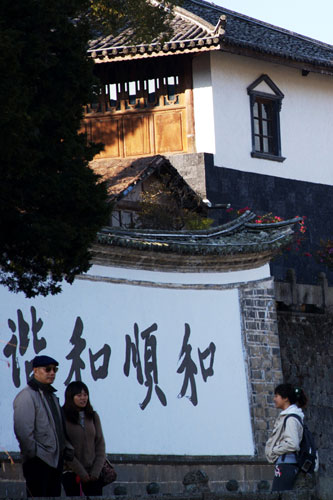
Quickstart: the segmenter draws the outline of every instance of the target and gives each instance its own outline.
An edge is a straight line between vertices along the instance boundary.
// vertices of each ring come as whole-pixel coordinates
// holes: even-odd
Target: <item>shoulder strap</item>
[[[294,417],[295,418],[299,421],[303,428],[304,426],[304,425],[301,417],[297,414],[296,414],[290,413],[292,414],[287,414],[284,420],[283,427],[284,428],[285,428],[287,419],[290,417]]]

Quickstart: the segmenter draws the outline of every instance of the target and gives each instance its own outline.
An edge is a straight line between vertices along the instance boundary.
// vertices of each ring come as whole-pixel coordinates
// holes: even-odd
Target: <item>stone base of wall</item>
[[[272,467],[267,465],[233,464],[209,465],[137,465],[123,465],[117,464],[118,479],[117,483],[125,487],[129,495],[143,495],[147,494],[147,488],[152,483],[156,483],[159,489],[158,493],[164,495],[175,495],[196,493],[200,493],[201,490],[205,490],[220,494],[228,492],[228,488],[236,489],[243,492],[253,492],[258,491],[258,485],[264,482],[267,489],[270,490],[270,481],[272,477]],[[110,487],[111,491],[115,492],[116,485]]]
[[[274,493],[250,493],[245,496],[241,493],[232,493],[220,495],[207,494],[192,496],[180,496],[170,497],[174,500],[326,500],[326,499],[311,492],[302,491],[304,492],[286,492],[282,494]],[[4,497],[0,495],[0,500],[12,500],[24,497],[8,496]],[[114,500],[116,497],[109,495],[103,495],[103,499],[110,499]],[[165,500],[165,497],[153,495],[154,500]],[[151,500],[152,496],[146,496],[144,497],[140,497],[140,500]],[[136,496],[132,497],[130,496],[125,498],[128,500],[136,500]],[[45,498],[39,497],[39,500],[48,500]],[[333,497],[326,497],[329,500]]]
[[[248,493],[262,491],[269,491],[273,472],[272,466],[267,464],[232,464],[228,463],[187,465],[183,464],[134,464],[129,463],[123,464],[113,462],[118,476],[116,482],[104,488],[103,495],[113,495],[144,496],[152,489],[153,493],[165,496],[173,496],[195,494],[209,492],[220,495],[230,491]],[[11,465],[4,462],[0,474],[0,498],[25,498],[25,483],[20,464]]]
[[[270,493],[273,470],[272,465],[256,463],[250,464],[223,463],[207,465],[153,464],[115,463],[115,467],[118,477],[116,482],[104,488],[103,496],[109,498],[121,497],[125,500],[135,498],[161,500],[168,496],[173,500],[194,499],[201,500],[269,500],[332,500],[333,483],[326,479],[319,479],[317,487],[320,494],[316,494],[316,485],[313,481],[303,477],[296,485],[296,491],[286,493],[282,495]],[[0,473],[0,499],[21,499],[26,498],[25,485],[21,466],[18,462],[13,465],[3,462]],[[63,490],[62,497],[66,496]]]
[[[262,491],[245,493],[239,492],[214,493],[210,492],[203,492],[195,494],[170,495],[170,500],[331,500],[333,496],[324,496],[313,491],[301,490],[281,493],[260,492]],[[25,498],[25,491],[22,484],[21,490],[19,492],[18,485],[16,490],[8,488],[4,489],[0,482],[0,500],[11,500]],[[148,494],[142,495],[133,494],[131,495],[121,496],[122,499],[131,500],[137,500],[140,496],[140,500],[165,500],[165,495],[156,494],[146,495]],[[103,493],[103,498],[108,498],[113,500],[118,497],[116,496],[105,489]],[[38,500],[45,500],[41,498]]]

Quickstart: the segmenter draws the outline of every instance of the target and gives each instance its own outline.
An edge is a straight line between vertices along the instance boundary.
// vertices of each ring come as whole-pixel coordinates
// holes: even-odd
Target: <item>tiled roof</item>
[[[268,55],[316,66],[333,69],[333,46],[295,33],[246,16],[202,0],[182,0],[182,8],[176,8],[176,14],[173,24],[174,35],[164,46],[155,41],[150,44],[133,46],[131,42],[131,31],[125,30],[117,36],[110,36],[101,40],[92,41],[89,51],[96,62],[102,62],[108,60],[117,60],[127,58],[135,58],[166,54],[218,49],[238,48],[240,50],[246,49]]]
[[[250,222],[256,217],[254,213],[247,211],[237,219],[224,225],[212,228],[208,230],[190,231],[127,230],[116,228],[105,228],[98,234],[97,243],[93,249],[93,253],[96,259],[107,256],[114,265],[129,266],[133,265],[148,269],[158,268],[173,269],[180,268],[184,271],[199,271],[216,268],[220,270],[245,269],[262,265],[267,262],[291,240],[293,233],[293,226],[300,218],[272,224],[258,224]]]
[[[225,33],[223,39],[225,45],[230,45],[249,48],[264,53],[313,64],[333,67],[333,46],[269,24],[258,20],[212,4],[202,0],[183,0],[182,7],[205,20],[213,24],[217,23],[221,15],[226,15]]]
[[[154,40],[148,44],[133,45],[133,33],[131,29],[126,29],[114,36],[112,35],[104,38],[91,41],[88,53],[94,58],[95,62],[104,62],[108,60],[121,60],[125,58],[135,59],[149,55],[155,55],[180,53],[216,49],[220,48],[220,36],[223,31],[218,27],[192,13],[181,8],[177,8],[175,16],[171,23],[173,34],[170,39],[164,43]]]
[[[126,158],[122,159],[115,159],[95,160],[90,163],[90,167],[94,170],[95,173],[101,176],[102,180],[106,182],[109,197],[111,201],[120,199],[128,194],[138,182],[149,176],[151,172],[159,163],[155,157],[150,157],[148,158],[140,158],[135,160]]]
[[[281,248],[293,233],[292,226],[300,219],[298,218],[278,223],[264,224],[250,223],[256,216],[253,212],[247,211],[237,219],[224,225],[207,230],[192,231],[188,230],[180,231],[137,230],[127,230],[116,228],[105,228],[98,234],[98,241],[104,244],[137,248],[143,250],[150,249],[154,251],[203,254],[224,254],[261,251],[270,248]]]
[[[146,157],[135,159],[121,158],[123,159],[106,159],[94,160],[90,162],[90,166],[96,174],[100,175],[102,180],[106,182],[110,201],[118,201],[122,198],[126,197],[138,183],[146,179],[155,172],[161,173],[168,172],[172,174],[173,178],[177,178],[186,189],[186,196],[196,198],[197,200],[198,196],[186,182],[172,165],[168,159],[160,155],[156,155],[151,157]]]

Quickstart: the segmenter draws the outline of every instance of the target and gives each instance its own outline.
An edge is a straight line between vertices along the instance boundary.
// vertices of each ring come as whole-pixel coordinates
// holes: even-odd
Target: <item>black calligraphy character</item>
[[[16,326],[13,320],[8,319],[8,325],[13,333],[11,338],[4,348],[3,353],[7,358],[12,357],[12,380],[16,388],[20,387],[20,368],[18,362],[17,355],[18,339],[15,334],[16,330]]]
[[[156,349],[157,343],[155,335],[151,335],[152,332],[157,330],[157,326],[155,322],[153,325],[142,332],[141,335],[142,339],[145,340],[144,360],[145,362],[145,379],[146,377],[145,385],[148,389],[146,397],[140,405],[141,409],[144,410],[150,401],[152,392],[153,382],[155,385],[155,391],[162,405],[165,406],[167,405],[166,397],[164,393],[161,389],[158,384],[158,375],[157,362]]]
[[[8,323],[9,327],[13,333],[12,337],[4,349],[4,355],[8,357],[12,356],[12,377],[15,387],[19,387],[21,383],[20,380],[20,369],[17,356],[18,338],[14,334],[17,328],[15,322],[9,318]],[[18,334],[19,338],[19,354],[23,356],[28,348],[30,340],[29,339],[29,325],[24,319],[22,311],[18,308],[17,313]]]
[[[29,340],[29,325],[24,319],[22,311],[19,308],[17,311],[18,320],[19,338],[19,351],[21,356],[24,355],[28,347],[30,341]]]
[[[81,372],[85,367],[85,362],[80,358],[81,352],[85,349],[86,345],[86,341],[81,337],[83,330],[83,323],[80,317],[77,317],[74,328],[72,336],[70,342],[74,347],[70,353],[66,357],[67,360],[72,359],[72,365],[68,376],[65,382],[66,387],[72,379],[73,375],[75,374],[75,381],[81,381]]]
[[[127,377],[130,371],[130,367],[131,359],[133,365],[137,372],[137,380],[141,385],[144,384],[148,388],[146,396],[144,400],[140,405],[140,409],[144,410],[150,401],[152,393],[153,385],[155,383],[155,392],[163,406],[167,405],[166,397],[164,393],[158,385],[158,375],[156,350],[157,344],[155,336],[150,334],[158,329],[156,323],[152,325],[141,333],[141,338],[145,341],[144,356],[144,367],[145,383],[144,381],[139,346],[139,329],[136,323],[134,325],[134,331],[135,343],[132,342],[130,336],[126,334],[126,357],[124,365],[124,372]]]
[[[33,343],[34,351],[37,355],[41,351],[45,349],[47,345],[46,339],[44,337],[38,338],[38,333],[41,329],[43,325],[43,321],[40,317],[37,321],[37,315],[35,307],[32,306],[30,310],[31,310],[32,323],[31,324],[31,329],[33,336]],[[25,361],[25,368],[26,378],[27,382],[30,378],[33,370],[32,364],[32,360],[28,361]]]
[[[131,341],[131,337],[127,334],[125,338],[126,340],[126,356],[123,370],[125,375],[129,377],[130,368],[131,356],[132,354],[132,363],[137,372],[137,380],[141,386],[143,383],[143,375],[141,362],[139,348],[139,336],[138,338],[139,332],[138,326],[135,322],[134,326],[134,330],[135,344]]]
[[[33,358],[32,360],[26,361],[25,362],[25,371],[26,377],[27,383],[31,377],[33,370]]]
[[[209,376],[213,376],[214,372],[213,367],[216,348],[215,344],[212,341],[209,346],[205,351],[201,352],[198,348],[198,353],[200,364],[201,371],[204,382],[206,382]],[[209,356],[209,353],[211,355],[209,367],[205,368],[203,361]]]
[[[89,347],[89,356],[90,360],[91,372],[92,376],[95,381],[98,379],[103,379],[107,377],[108,373],[109,360],[111,355],[111,350],[110,345],[106,344],[94,355]],[[95,362],[103,355],[103,362],[101,366],[96,370]]]
[[[18,308],[17,313],[18,336],[19,340],[18,343],[17,335],[13,335],[17,328],[15,322],[11,319],[8,320],[9,327],[13,333],[12,337],[4,349],[4,353],[6,357],[12,356],[13,362],[13,381],[16,387],[20,387],[20,369],[17,357],[17,348],[19,344],[19,353],[22,357],[26,352],[30,344],[29,334],[30,328],[28,323],[24,318],[22,311]],[[35,307],[31,307],[31,330],[33,334],[33,345],[35,353],[37,354],[46,347],[47,344],[45,338],[38,339],[37,335],[43,325],[43,321],[40,319],[37,320],[37,316]],[[27,381],[29,380],[32,370],[32,361],[25,361],[25,372]]]
[[[193,361],[191,357],[192,346],[188,342],[190,335],[190,326],[185,322],[185,332],[183,340],[182,348],[179,357],[179,361],[183,355],[184,356],[183,360],[176,373],[181,373],[185,372],[183,385],[179,394],[177,398],[181,398],[185,396],[187,391],[188,385],[190,383],[191,390],[191,394],[189,398],[193,405],[196,406],[198,403],[195,376],[198,372],[197,367]]]
[[[41,329],[43,325],[43,321],[40,317],[37,321],[37,316],[35,307],[32,306],[31,308],[32,324],[31,328],[33,335],[33,344],[34,350],[36,354],[40,354],[38,353],[47,347],[47,343],[44,337],[38,338],[37,334]]]

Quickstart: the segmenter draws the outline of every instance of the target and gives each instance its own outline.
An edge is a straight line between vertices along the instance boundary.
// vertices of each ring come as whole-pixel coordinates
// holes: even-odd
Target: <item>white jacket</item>
[[[282,411],[276,421],[271,435],[266,444],[265,449],[266,458],[271,463],[275,463],[279,456],[289,453],[298,452],[300,448],[300,444],[303,434],[303,428],[298,419],[291,417],[287,419],[285,427],[284,425],[285,417],[289,414],[296,414],[300,416],[303,422],[304,416],[303,411],[295,404],[291,404],[287,409]]]

